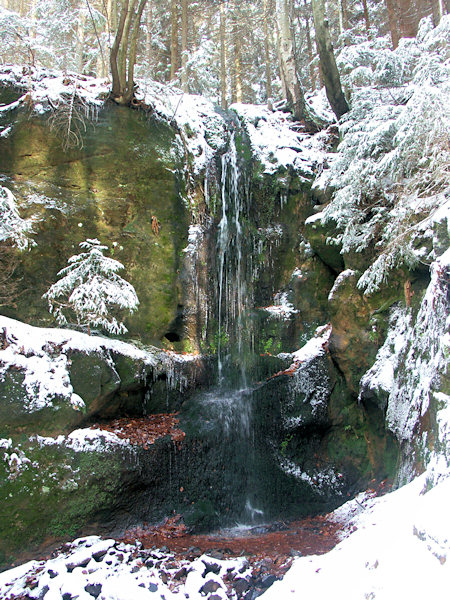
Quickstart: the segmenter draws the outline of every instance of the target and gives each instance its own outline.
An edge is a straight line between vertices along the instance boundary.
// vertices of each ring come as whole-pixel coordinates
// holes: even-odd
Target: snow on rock
[[[36,435],[34,437],[40,446],[64,445],[66,447],[71,449],[75,452],[90,452],[105,453],[109,452],[111,448],[115,448],[119,446],[130,447],[128,440],[121,438],[114,433],[106,430],[86,428],[84,429],[76,429],[66,436],[61,435],[54,438]]]
[[[304,346],[292,354],[295,363],[307,363],[319,356],[323,356],[326,352],[327,345],[331,335],[332,330],[330,324],[316,328],[315,334]]]
[[[298,313],[293,304],[288,301],[288,296],[287,292],[280,292],[275,295],[274,300],[274,305],[265,307],[262,309],[271,315],[278,318],[286,320],[290,318],[294,314]]]
[[[221,560],[204,555],[192,561],[176,559],[170,553],[157,550],[143,550],[138,542],[134,546],[109,539],[104,540],[96,536],[88,536],[67,544],[52,559],[45,561],[33,561],[0,574],[0,599],[4,600],[25,594],[30,598],[60,599],[64,596],[86,600],[96,597],[100,600],[147,600],[156,599],[175,600],[180,597],[199,600],[214,593],[216,598],[225,600],[237,596],[231,589],[230,582],[237,577],[250,577],[251,573],[244,558]]]
[[[192,257],[195,257],[198,252],[201,243],[203,238],[204,233],[203,228],[199,225],[192,225],[192,223],[189,227],[188,240],[188,246],[182,250],[183,252]]]
[[[291,115],[281,111],[271,111],[266,106],[243,104],[232,104],[231,109],[235,111],[243,123],[249,136],[254,156],[262,163],[265,174],[273,174],[281,167],[285,168],[292,167],[303,180],[309,181],[313,179],[315,172],[326,159],[325,142],[326,135],[322,132],[314,137],[297,131],[298,125],[294,121]]]
[[[41,328],[31,326],[0,315],[0,333],[2,340],[0,347],[0,381],[10,369],[21,372],[24,376],[23,386],[26,391],[26,399],[23,408],[25,412],[32,413],[47,407],[55,407],[55,401],[64,401],[75,411],[84,411],[85,401],[75,393],[70,380],[71,355],[75,350],[88,355],[97,353],[105,357],[105,361],[111,361],[111,355],[119,355],[133,359],[153,371],[154,377],[163,372],[167,374],[168,386],[184,388],[188,382],[182,368],[188,363],[197,363],[199,356],[192,354],[180,355],[174,352],[165,352],[151,347],[147,350],[142,350],[131,344],[117,340],[94,336],[67,329]]]
[[[429,455],[426,436],[420,437],[420,421],[426,415],[434,395],[438,407],[437,416],[438,428],[444,438],[432,444],[442,453],[448,445],[448,439],[445,439],[448,420],[448,396],[439,391],[440,379],[448,367],[450,317],[448,316],[447,279],[450,268],[450,250],[448,250],[431,265],[431,280],[423,298],[415,320],[410,308],[398,306],[391,311],[390,325],[385,342],[378,352],[375,363],[362,378],[360,388],[360,399],[375,393],[382,409],[386,411],[386,424],[401,443],[416,444],[422,453]],[[427,462],[432,458],[428,456]]]

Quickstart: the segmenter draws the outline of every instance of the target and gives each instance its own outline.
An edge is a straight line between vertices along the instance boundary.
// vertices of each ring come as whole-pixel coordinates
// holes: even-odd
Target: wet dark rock
[[[70,561],[66,562],[66,567],[69,572],[71,572],[77,567],[85,568],[84,567],[90,562],[91,558],[92,557],[87,557],[82,560],[78,560]]]
[[[193,558],[197,558],[201,556],[202,555],[202,551],[197,547],[190,547],[188,550],[188,558],[192,559]]]
[[[209,556],[212,558],[219,560],[223,560],[224,558],[224,554],[225,554],[223,550],[212,550],[208,552],[208,556]]]
[[[39,595],[38,600],[43,600],[43,599],[49,590],[49,586],[48,585],[44,585],[40,591]]]
[[[186,577],[188,573],[188,569],[185,567],[180,568],[175,574],[173,578],[176,580],[180,580]]]
[[[84,587],[85,591],[95,598],[96,598],[100,595],[102,588],[102,584],[97,583],[99,584],[89,584]]]
[[[233,587],[238,597],[242,597],[243,594],[248,591],[250,587],[250,584],[246,579],[242,578],[238,578],[240,579],[236,579],[233,583]]]
[[[64,593],[62,596],[62,600],[72,600],[73,597],[72,594],[68,593]]]
[[[209,594],[216,592],[220,587],[221,587],[219,583],[213,580],[208,580],[200,589],[200,593]]]
[[[51,569],[49,569],[48,572],[50,578],[52,579],[56,577],[57,577],[58,573]]]
[[[221,569],[220,565],[216,564],[217,563],[212,563],[205,561],[203,561],[205,565],[206,569],[204,575],[205,578],[207,574],[211,572],[218,575]]]
[[[100,562],[104,557],[107,553],[107,550],[103,549],[102,549],[92,553],[92,557],[96,562]]]
[[[158,572],[161,579],[161,581],[165,584],[167,584],[170,578],[168,573],[162,570]]]
[[[264,575],[261,580],[260,585],[262,587],[265,589],[269,588],[274,582],[278,580],[276,576],[272,574],[267,574],[269,575]]]

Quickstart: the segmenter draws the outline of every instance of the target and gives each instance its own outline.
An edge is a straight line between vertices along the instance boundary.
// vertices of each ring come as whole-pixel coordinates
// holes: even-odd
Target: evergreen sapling
[[[50,311],[56,318],[59,324],[63,325],[68,323],[66,313],[71,311],[75,314],[78,325],[87,325],[89,335],[91,327],[100,327],[112,334],[122,334],[127,332],[126,327],[111,314],[111,310],[127,310],[132,313],[136,310],[139,303],[134,287],[116,273],[125,267],[118,261],[104,256],[103,252],[109,247],[101,245],[97,239],[88,239],[84,242],[80,243],[80,247],[87,250],[68,259],[68,265],[57,274],[62,277],[48,289],[43,298],[47,299]]]

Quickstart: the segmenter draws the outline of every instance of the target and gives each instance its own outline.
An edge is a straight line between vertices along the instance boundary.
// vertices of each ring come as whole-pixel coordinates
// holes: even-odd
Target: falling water
[[[247,194],[238,161],[238,155],[235,142],[234,132],[230,140],[230,148],[221,158],[221,190],[222,214],[218,229],[217,249],[218,259],[218,285],[219,289],[218,306],[218,342],[217,346],[219,379],[219,383],[223,382],[223,343],[232,326],[239,356],[242,351],[242,319],[244,307],[244,300],[246,288],[242,246],[243,242],[241,216],[247,200]],[[241,381],[245,385],[245,370],[241,361]]]
[[[230,447],[234,449],[234,456],[225,459],[235,465],[236,475],[245,481],[249,481],[254,460],[254,449],[252,435],[251,393],[247,387],[247,379],[245,370],[244,349],[245,310],[250,303],[247,293],[247,283],[244,247],[244,238],[241,220],[249,205],[249,195],[236,146],[235,133],[230,138],[229,150],[221,157],[221,218],[218,225],[217,238],[218,323],[217,357],[218,363],[218,387],[215,392],[204,395],[202,401],[203,415],[209,427],[215,430],[222,443],[228,444],[229,448],[223,453],[228,452]],[[263,515],[262,511],[252,506],[248,492],[243,502],[239,518],[251,522]],[[225,354],[228,350],[224,343],[228,338],[234,343],[234,351],[237,355],[237,365],[229,365],[225,368]],[[233,377],[237,371],[239,375],[238,381]]]

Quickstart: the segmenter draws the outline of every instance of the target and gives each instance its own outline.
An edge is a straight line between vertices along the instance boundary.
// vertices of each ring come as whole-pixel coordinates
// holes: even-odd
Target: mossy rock
[[[74,536],[91,520],[100,514],[113,513],[126,493],[126,485],[130,472],[136,469],[131,450],[121,446],[104,451],[76,451],[59,439],[47,438],[43,444],[35,438],[13,438],[10,449],[3,446],[3,458],[0,462],[0,503],[2,507],[0,518],[0,564],[14,560],[17,556],[46,539],[66,539]]]
[[[305,230],[304,234],[314,251],[326,265],[332,269],[336,273],[341,272],[345,267],[343,258],[341,252],[341,245],[328,243],[328,240],[336,237],[336,223],[332,220],[328,220],[324,224],[320,218],[309,219],[305,224]]]
[[[186,246],[189,221],[189,214],[183,199],[183,157],[177,154],[174,130],[161,122],[147,118],[138,111],[108,106],[101,110],[96,124],[88,123],[82,147],[65,150],[44,116],[31,116],[21,111],[12,116],[14,126],[10,136],[0,140],[2,171],[8,178],[8,185],[16,197],[22,216],[34,219],[32,236],[36,244],[23,254],[17,276],[20,292],[16,306],[3,307],[1,311],[11,317],[45,326],[54,323],[42,296],[57,278],[57,272],[66,265],[69,257],[79,253],[79,243],[88,238],[96,238],[109,247],[111,255],[125,266],[122,276],[134,286],[140,301],[139,309],[132,315],[116,315],[126,321],[130,337],[138,338],[147,343],[158,343],[175,317],[179,302],[177,280],[182,258],[182,249]],[[152,216],[156,216],[161,225],[158,236],[152,229]]]
[[[75,426],[83,417],[69,403],[69,397],[56,393],[47,392],[41,399],[39,394],[40,390],[30,390],[25,384],[25,374],[11,366],[1,375],[0,382],[0,435],[7,436],[19,431],[23,433],[31,433],[37,431],[44,433],[60,432]]]
[[[357,289],[357,283],[359,276],[356,271],[347,270],[338,277],[332,290],[329,304],[331,321],[333,329],[329,344],[330,352],[343,374],[351,392],[357,395],[359,387],[359,382],[363,374],[373,364],[378,348],[377,344],[373,337],[370,323],[370,319],[372,311],[367,298]]]

